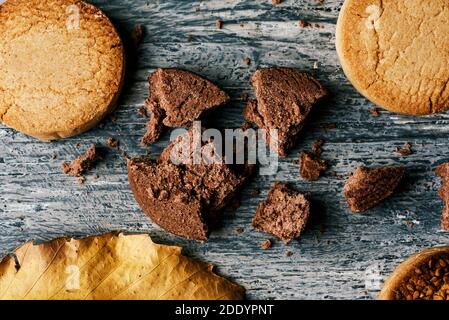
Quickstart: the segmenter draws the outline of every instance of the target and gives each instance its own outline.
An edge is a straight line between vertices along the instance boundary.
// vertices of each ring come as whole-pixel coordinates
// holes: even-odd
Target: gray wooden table
[[[31,239],[42,241],[62,236],[85,236],[120,229],[131,232],[149,232],[157,242],[182,245],[188,255],[217,264],[219,272],[246,286],[250,299],[373,299],[378,291],[376,280],[384,277],[406,256],[429,246],[448,244],[449,235],[440,231],[440,215],[442,204],[436,193],[439,183],[434,173],[436,165],[449,159],[449,114],[421,117],[402,116],[383,111],[377,119],[368,112],[373,105],[358,94],[343,76],[334,47],[336,19],[343,0],[285,0],[281,5],[273,6],[270,0],[220,0],[198,1],[176,0],[99,0],[94,2],[111,17],[126,39],[134,25],[140,23],[146,28],[145,36],[139,50],[136,68],[129,72],[125,89],[117,111],[100,127],[74,138],[52,143],[43,143],[0,125],[0,256]],[[256,177],[242,192],[240,209],[226,212],[222,228],[214,233],[206,244],[187,241],[171,235],[156,227],[140,210],[129,189],[125,162],[115,152],[109,152],[101,163],[88,175],[85,185],[78,185],[74,179],[61,173],[60,161],[72,159],[93,143],[105,144],[105,140],[111,136],[118,138],[123,148],[133,155],[145,154],[148,150],[157,155],[168,142],[168,134],[158,144],[146,149],[138,144],[145,130],[145,120],[136,112],[148,94],[147,76],[157,67],[181,67],[202,74],[217,82],[233,96],[232,104],[218,113],[217,126],[232,128],[242,125],[243,93],[252,93],[248,78],[259,67],[276,65],[294,67],[316,73],[333,94],[331,101],[316,112],[296,148],[287,159],[282,159],[277,175]],[[276,240],[270,250],[260,250],[260,244],[270,236],[255,231],[251,226],[251,220],[258,203],[266,197],[268,188],[275,181],[288,181],[299,190],[310,192],[318,209],[301,239],[287,246]],[[345,177],[360,164],[373,165],[401,164],[408,167],[409,175],[400,191],[380,206],[364,214],[356,215],[349,212],[342,193]],[[329,162],[330,168],[322,179],[312,183],[302,180],[298,174],[297,155],[300,150],[308,149],[318,137],[326,140],[323,157]],[[411,142],[416,153],[407,157],[395,154],[395,147]],[[299,19],[314,24],[306,29],[298,27]],[[214,25],[219,17],[223,22],[223,29],[219,30]],[[242,62],[245,57],[252,59],[249,67]],[[261,188],[261,195],[253,195],[254,188]],[[240,227],[246,228],[241,235],[235,231]],[[286,250],[295,253],[290,257],[285,256]],[[329,124],[336,124],[336,128],[329,130]]]

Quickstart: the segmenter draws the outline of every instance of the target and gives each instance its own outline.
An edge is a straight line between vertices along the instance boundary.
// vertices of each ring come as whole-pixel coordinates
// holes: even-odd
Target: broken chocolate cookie
[[[397,187],[405,174],[406,169],[402,167],[390,167],[368,168],[360,165],[355,171],[348,180],[344,188],[344,194],[350,207],[353,212],[362,212],[374,207],[391,195]]]
[[[256,229],[269,233],[281,239],[287,244],[294,239],[300,236],[305,227],[310,214],[310,203],[306,195],[300,193],[293,190],[286,184],[277,182],[273,186],[269,192],[267,200],[261,203],[258,207],[252,223]]]
[[[183,127],[188,126],[194,121],[201,118],[206,112],[228,103],[230,99],[227,93],[226,93],[210,81],[188,71],[177,69],[158,69],[149,77],[150,87],[150,96],[146,103],[148,108],[151,113],[151,119],[147,127],[148,132],[141,142],[146,143],[151,143],[157,141],[164,126],[171,127]]]
[[[442,185],[440,189],[439,190],[439,195],[443,201],[444,203],[444,207],[442,212],[441,225],[443,230],[448,231],[449,231],[449,163],[444,163],[437,167],[436,174],[441,177],[442,181]]]
[[[282,156],[286,156],[297,140],[300,132],[304,125],[313,107],[327,96],[327,91],[312,75],[293,69],[276,67],[257,70],[252,78],[252,84],[254,88],[256,96],[256,100],[250,101],[244,111],[244,116],[246,120],[255,124],[259,127],[266,130],[266,140],[269,145]],[[270,135],[270,129],[277,130],[278,136],[274,141]]]
[[[131,188],[137,201],[145,213],[157,224],[167,231],[186,238],[202,241],[206,241],[210,230],[216,225],[222,210],[234,197],[237,191],[248,178],[222,162],[195,162],[192,157],[191,140],[188,139],[193,131],[191,130],[175,139],[162,153],[156,162],[146,158],[137,158],[128,160],[128,174]],[[214,144],[201,142],[200,149],[201,155],[206,154],[207,157]],[[187,152],[182,149],[188,147]]]

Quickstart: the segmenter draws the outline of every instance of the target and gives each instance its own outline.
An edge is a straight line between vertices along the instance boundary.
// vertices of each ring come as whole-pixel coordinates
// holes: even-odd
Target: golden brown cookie
[[[344,72],[357,90],[373,102],[390,111],[407,114],[420,115],[440,112],[449,109],[449,0],[346,0],[341,10],[337,26],[336,43],[338,53]]]
[[[124,76],[124,51],[122,42],[116,30],[109,19],[97,8],[82,1],[70,0],[9,0],[0,6],[0,122],[24,133],[43,140],[53,140],[73,136],[94,127],[116,105]]]

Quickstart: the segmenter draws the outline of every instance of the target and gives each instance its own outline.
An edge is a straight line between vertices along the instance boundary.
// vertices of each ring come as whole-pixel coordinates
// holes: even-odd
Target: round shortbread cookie
[[[95,126],[116,105],[123,81],[125,68],[123,44],[118,33],[109,19],[97,8],[82,1],[70,0],[8,0],[0,6],[0,122],[12,128],[45,141],[69,137],[83,132]]]
[[[359,92],[376,104],[390,111],[407,114],[420,115],[442,112],[449,108],[449,0],[346,0],[341,10],[337,25],[336,40],[337,51],[345,74]]]

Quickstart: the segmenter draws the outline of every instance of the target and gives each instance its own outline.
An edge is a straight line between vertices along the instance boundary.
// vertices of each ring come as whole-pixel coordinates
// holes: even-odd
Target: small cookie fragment
[[[97,161],[101,158],[98,148],[93,144],[86,152],[86,153],[73,160],[70,164],[66,162],[62,163],[62,168],[64,173],[75,177],[80,177],[86,171],[94,167]]]
[[[291,257],[294,253],[291,251],[286,251],[285,254],[286,257]]]
[[[390,167],[368,168],[360,165],[355,171],[348,180],[344,188],[344,194],[350,207],[353,212],[362,212],[374,207],[387,198],[392,195],[394,191],[397,187],[405,174],[406,170],[404,167]]]
[[[307,27],[310,26],[310,23],[306,22],[308,21],[303,20],[299,20],[298,25],[300,26],[298,27],[305,28]]]
[[[223,24],[222,20],[218,19],[217,19],[215,23],[217,29],[222,29],[222,24]]]
[[[283,1],[281,0],[272,0],[272,4],[275,5],[279,4]]]
[[[396,153],[401,154],[399,155],[405,156],[413,154],[412,145],[411,143],[406,143],[403,148],[399,147],[396,148]]]
[[[449,163],[444,163],[440,165],[436,168],[436,173],[442,180],[442,185],[438,192],[440,196],[444,203],[444,207],[442,212],[441,225],[443,230],[449,231]]]
[[[326,162],[313,154],[305,151],[301,153],[300,160],[300,174],[303,179],[311,181],[317,180],[320,176],[322,172],[326,170],[327,168]]]
[[[106,142],[109,147],[113,149],[117,149],[118,148],[120,144],[119,140],[116,139],[112,137],[109,137],[106,141]]]
[[[325,142],[324,140],[320,139],[316,141],[312,144],[312,152],[314,155],[318,157],[321,156],[322,152],[323,152],[322,147],[324,146]]]
[[[251,62],[250,58],[246,57],[243,59],[243,63],[246,65],[250,65],[251,63]]]
[[[261,245],[261,249],[266,250],[270,248],[272,244],[270,240],[268,239],[264,241]]]
[[[310,203],[307,196],[292,189],[287,184],[278,182],[273,185],[269,192],[267,200],[261,203],[258,207],[252,222],[253,226],[257,229],[271,234],[279,238],[287,244],[294,239],[300,236],[305,227],[310,214]]]
[[[380,115],[380,114],[377,108],[373,107],[371,109],[370,107],[370,112],[373,117],[379,117]]]
[[[255,124],[260,128],[266,130],[266,140],[270,147],[277,152],[281,156],[286,156],[290,150],[295,144],[310,112],[314,106],[327,96],[327,90],[312,75],[290,68],[285,68],[276,67],[256,70],[252,78],[252,84],[254,88],[256,96],[256,100],[249,101],[247,106],[244,111],[244,119]],[[277,134],[277,138],[270,135],[270,130],[274,130]]]

